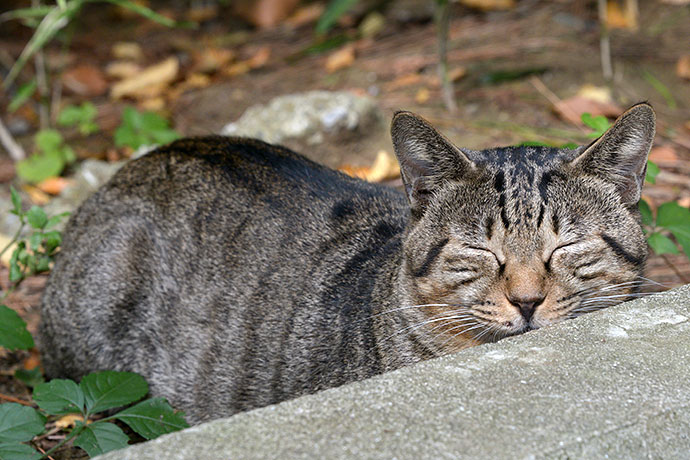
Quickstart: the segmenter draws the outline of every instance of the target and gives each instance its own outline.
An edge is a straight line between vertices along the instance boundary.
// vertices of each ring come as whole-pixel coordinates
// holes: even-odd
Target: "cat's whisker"
[[[369,316],[372,318],[386,314],[397,312],[403,310],[419,308],[432,307],[463,307],[460,305],[455,304],[437,303],[431,303],[433,304],[428,304],[412,305],[400,307],[383,311],[376,314]]]
[[[465,328],[454,334],[440,345],[440,348],[442,348],[449,342],[459,336],[466,333],[478,328],[487,327],[484,323],[476,322],[478,323],[469,327],[464,325],[449,329],[449,330],[443,332],[449,333],[454,330],[459,329],[465,326]],[[436,336],[438,337],[440,335],[440,334]]]
[[[465,321],[470,321],[475,319],[468,315],[446,314],[440,317],[430,319],[410,325],[381,340],[382,343],[387,341],[394,337],[399,335],[405,332],[412,332],[426,325],[440,321],[454,320]]]

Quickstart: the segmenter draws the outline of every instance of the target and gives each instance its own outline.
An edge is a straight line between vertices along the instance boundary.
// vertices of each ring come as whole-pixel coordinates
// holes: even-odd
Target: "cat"
[[[134,371],[148,379],[151,394],[166,397],[174,407],[186,411],[189,422],[198,423],[348,383],[471,346],[530,331],[632,298],[640,285],[648,251],[637,208],[655,130],[655,113],[643,102],[627,110],[604,135],[589,145],[572,149],[523,146],[474,151],[455,147],[426,121],[408,111],[394,114],[391,137],[401,168],[404,191],[351,178],[313,162],[285,148],[256,140],[215,136],[178,140],[129,163],[83,204],[70,219],[42,301],[41,348],[47,376],[78,378],[89,372],[108,369]]]

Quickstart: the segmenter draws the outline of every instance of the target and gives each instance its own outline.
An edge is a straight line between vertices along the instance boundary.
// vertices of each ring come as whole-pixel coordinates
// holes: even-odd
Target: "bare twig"
[[[11,158],[15,161],[19,161],[25,159],[26,155],[24,149],[15,141],[13,137],[9,131],[5,126],[1,118],[0,119],[0,142],[8,153]]]
[[[661,254],[661,257],[666,263],[673,271],[680,280],[685,284],[690,284],[690,278],[686,277],[683,273],[679,271],[675,265],[672,262],[665,254]]]
[[[47,129],[50,125],[50,114],[48,105],[50,98],[50,91],[48,85],[44,53],[42,47],[37,50],[34,56],[34,60],[36,75],[36,81],[41,100],[39,106],[39,117],[41,129]],[[32,0],[32,7],[36,8],[41,6],[40,0]]]
[[[607,0],[598,0],[598,10],[600,29],[600,52],[602,68],[604,78],[608,81],[612,80],[613,74],[610,50],[609,30],[607,20]]]
[[[6,400],[7,401],[16,403],[21,404],[27,406],[32,406],[32,404],[31,403],[18,398],[0,393],[0,399]]]
[[[446,107],[451,113],[456,113],[458,108],[455,100],[452,82],[448,79],[447,56],[447,49],[449,22],[449,11],[448,0],[436,0],[435,16],[437,33],[438,51],[438,68],[439,78],[441,82],[443,100]]]
[[[555,107],[559,108],[570,115],[572,119],[578,119],[579,115],[572,110],[567,104],[562,104],[562,100],[554,93],[542,82],[540,78],[536,76],[530,77],[530,81],[537,91],[541,94]],[[583,127],[579,125],[576,125],[582,132],[587,133],[587,130]]]

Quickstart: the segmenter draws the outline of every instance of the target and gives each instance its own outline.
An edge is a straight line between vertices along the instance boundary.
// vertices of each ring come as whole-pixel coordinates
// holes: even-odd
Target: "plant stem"
[[[600,27],[600,52],[602,68],[604,78],[608,81],[612,80],[613,75],[610,48],[609,30],[607,20],[607,0],[598,0],[598,11]]]
[[[31,407],[32,403],[7,395],[0,393],[0,399],[1,399],[12,402]]]
[[[82,431],[86,425],[82,423],[82,425],[77,426],[61,441],[43,454],[42,458],[46,458],[50,456],[54,452],[68,442]]]
[[[452,113],[457,112],[458,108],[455,100],[452,82],[448,79],[447,56],[447,49],[449,22],[450,15],[449,14],[448,0],[436,0],[435,7],[435,19],[437,32],[438,52],[438,72],[442,90],[442,98],[447,109]]]
[[[34,59],[36,74],[36,81],[41,100],[39,106],[39,116],[41,129],[48,129],[50,125],[50,115],[48,106],[50,98],[50,92],[48,86],[43,46],[35,54]],[[32,8],[40,8],[40,0],[32,0]]]
[[[20,226],[19,228],[8,244],[0,251],[0,257],[15,243],[17,242],[25,225],[26,224],[22,221]]]
[[[7,151],[10,156],[15,162],[20,161],[26,158],[25,150],[15,141],[13,137],[0,118],[0,142]]]

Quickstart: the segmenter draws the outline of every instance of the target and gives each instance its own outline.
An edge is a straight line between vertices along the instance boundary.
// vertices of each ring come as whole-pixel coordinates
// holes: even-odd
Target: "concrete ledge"
[[[551,327],[427,362],[350,385],[215,421],[99,457],[103,460],[128,459],[337,459],[341,458],[422,459],[497,459],[690,458],[690,285],[669,292],[644,298]]]

